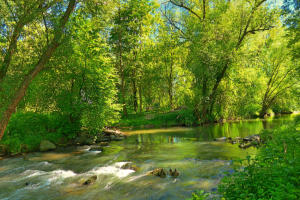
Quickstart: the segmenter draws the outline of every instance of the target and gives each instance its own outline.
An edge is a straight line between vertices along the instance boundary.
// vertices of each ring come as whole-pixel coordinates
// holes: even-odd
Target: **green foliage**
[[[194,110],[188,109],[183,109],[179,111],[177,117],[176,116],[177,123],[183,125],[187,126],[191,126],[197,124],[197,119],[194,114],[193,111]]]
[[[17,113],[13,115],[8,126],[4,137],[1,141],[1,144],[5,145],[8,152],[13,154],[23,152],[27,152],[34,151],[38,150],[41,140],[46,139],[55,143],[59,143],[61,138],[66,138],[71,139],[75,137],[80,128],[79,124],[75,124],[70,122],[68,118],[57,113],[45,114],[41,114],[30,112],[24,113]]]
[[[192,193],[192,198],[191,198],[185,200],[204,200],[208,198],[209,196],[209,194],[208,193],[204,193],[206,192],[202,190],[197,192]]]
[[[219,192],[223,195],[225,199],[251,199],[255,200],[260,199],[300,199],[300,180],[299,176],[300,170],[300,135],[299,128],[300,120],[299,117],[294,125],[287,125],[278,129],[271,133],[268,131],[262,132],[262,138],[267,141],[266,145],[261,149],[258,155],[254,158],[247,158],[245,167],[232,175],[224,178],[219,186]]]
[[[179,116],[182,115],[182,111],[174,111],[170,112],[148,112],[133,114],[128,115],[127,117],[123,117],[117,125],[116,123],[117,126],[122,127],[144,128],[151,127],[167,127],[179,125],[183,125],[181,119],[179,119]]]

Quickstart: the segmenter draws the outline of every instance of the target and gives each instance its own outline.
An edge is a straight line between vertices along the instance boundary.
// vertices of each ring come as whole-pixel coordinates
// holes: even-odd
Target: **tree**
[[[213,113],[216,100],[219,94],[219,87],[222,81],[226,76],[229,68],[233,64],[236,54],[247,39],[248,35],[271,29],[272,28],[275,15],[273,11],[264,6],[265,0],[254,0],[252,1],[237,1],[215,2],[204,1],[200,3],[192,2],[184,3],[181,1],[169,1],[174,5],[182,9],[185,14],[184,16],[186,33],[192,35],[190,39],[190,54],[188,60],[188,65],[195,78],[194,85],[195,92],[194,105],[194,112],[198,119],[204,122],[213,121],[215,117]],[[198,13],[200,9],[201,14]]]
[[[5,110],[1,117],[0,122],[0,140],[3,136],[6,128],[10,118],[13,113],[15,112],[18,105],[25,95],[28,87],[35,77],[43,70],[45,66],[60,44],[65,30],[66,23],[68,22],[69,18],[75,7],[76,0],[70,0],[67,8],[60,19],[58,25],[54,28],[53,38],[51,42],[45,49],[43,53],[39,58],[38,62],[35,64],[34,68],[25,75],[21,83],[16,90],[13,95],[12,99],[10,99],[8,105]],[[3,77],[7,76],[6,72],[9,67],[10,61],[12,57],[14,50],[16,46],[15,42],[12,40],[17,40],[22,27],[17,26],[14,30],[17,34],[12,38],[10,46],[12,46],[12,50],[8,52],[8,59],[4,59],[2,66],[1,73]],[[22,19],[29,17],[31,13],[26,13],[25,9],[26,16],[22,16]],[[37,10],[40,10],[39,6]]]

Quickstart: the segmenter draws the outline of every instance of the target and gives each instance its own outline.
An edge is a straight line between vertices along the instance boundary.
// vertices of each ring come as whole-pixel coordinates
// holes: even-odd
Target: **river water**
[[[198,190],[215,191],[220,180],[226,172],[231,173],[234,164],[233,160],[244,158],[248,155],[254,156],[258,152],[256,148],[241,149],[235,144],[213,141],[214,138],[223,137],[243,137],[258,133],[263,129],[272,129],[293,120],[293,116],[287,116],[268,120],[254,120],[213,125],[194,128],[171,128],[128,131],[126,140],[113,142],[101,152],[99,151],[93,152],[89,151],[89,146],[71,147],[47,153],[32,153],[25,156],[0,160],[0,199],[15,200],[49,199],[90,200],[173,200],[182,200],[190,197],[192,192]],[[148,175],[146,173],[156,168],[177,169],[180,174],[177,178],[170,177],[162,178]],[[139,168],[135,171],[121,168],[126,162],[131,162]],[[87,178],[97,175],[96,183],[89,185],[82,185]]]

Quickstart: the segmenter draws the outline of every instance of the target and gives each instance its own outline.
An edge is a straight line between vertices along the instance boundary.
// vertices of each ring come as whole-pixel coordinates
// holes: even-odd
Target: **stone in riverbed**
[[[102,146],[109,146],[109,142],[100,142],[99,145]]]
[[[226,137],[222,137],[220,138],[216,138],[213,140],[218,141],[226,141],[228,139]]]
[[[132,163],[131,164],[130,162],[125,164],[120,168],[123,169],[130,169],[136,171],[138,170],[138,167]]]
[[[88,150],[91,151],[103,151],[103,147],[101,146],[93,146]]]
[[[118,130],[106,129],[101,132],[105,135],[109,135],[109,136],[113,135],[118,136],[124,136],[124,134],[120,131]]]
[[[174,177],[175,178],[179,176],[179,173],[176,169],[176,167],[174,171],[171,170],[173,169],[169,169],[169,172],[170,176]]]
[[[51,142],[47,140],[42,140],[40,144],[40,151],[44,151],[42,152],[46,151],[56,150],[54,149],[56,149],[56,145]]]
[[[252,143],[242,143],[238,146],[243,149],[244,149],[248,148],[252,146]]]
[[[92,176],[85,181],[84,181],[82,185],[88,185],[92,184],[97,180],[97,176],[95,175],[93,176]]]
[[[149,172],[148,174],[151,175],[157,176],[161,178],[165,178],[166,177],[166,173],[163,168],[156,168],[158,169],[154,169],[154,170]]]
[[[75,139],[74,143],[80,145],[91,145],[95,143],[95,138],[87,134],[82,134],[77,137]]]

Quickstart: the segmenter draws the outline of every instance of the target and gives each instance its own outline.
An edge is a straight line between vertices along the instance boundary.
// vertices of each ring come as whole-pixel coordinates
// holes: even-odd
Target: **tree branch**
[[[176,6],[183,8],[188,11],[194,15],[200,20],[202,20],[202,18],[194,11],[190,8],[184,5],[183,2],[179,3],[176,2],[172,0],[170,0],[170,4],[171,3]]]

